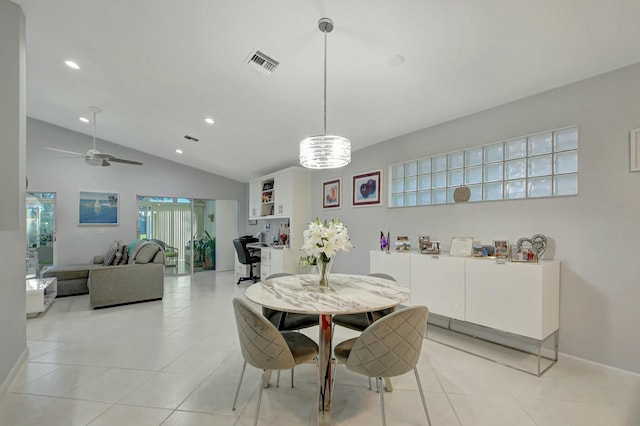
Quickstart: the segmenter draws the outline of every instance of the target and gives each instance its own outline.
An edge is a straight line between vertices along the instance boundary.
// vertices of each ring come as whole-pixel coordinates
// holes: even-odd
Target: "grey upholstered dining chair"
[[[262,306],[262,314],[275,326],[281,331],[297,331],[306,328],[319,325],[319,315],[284,312],[268,308]],[[280,273],[275,273],[267,276],[266,280],[280,277],[293,275],[292,273],[282,272]],[[294,370],[291,368],[291,387],[294,387]],[[280,376],[280,371],[278,371],[277,376],[276,386],[279,386]]]
[[[395,307],[387,309],[364,313],[352,314],[345,314],[335,315],[333,318],[333,323],[337,325],[357,331],[363,331],[373,322],[395,311]],[[396,282],[395,278],[390,275],[383,273],[370,273],[368,276],[376,277],[390,280]]]
[[[384,405],[384,391],[382,391],[382,378],[399,376],[408,372],[413,369],[427,419],[428,424],[431,424],[424,394],[416,366],[419,359],[423,341],[426,336],[427,320],[429,312],[426,306],[417,305],[390,314],[370,325],[359,337],[347,340],[337,345],[334,350],[334,354],[339,362],[346,364],[347,369],[369,377],[375,377],[380,396],[382,422],[386,425]]]
[[[281,332],[269,321],[253,309],[245,300],[238,298],[233,298],[233,304],[241,351],[244,361],[239,381],[232,408],[234,412],[247,362],[255,367],[263,370],[259,388],[259,395],[255,414],[254,425],[257,425],[265,375],[268,370],[274,370],[291,369],[299,364],[314,361],[318,354],[318,345],[312,340],[303,334],[294,332]]]
[[[319,325],[319,316],[311,314],[292,313],[288,313],[281,311],[263,307],[262,312],[265,317],[281,331],[293,331]],[[279,277],[294,275],[291,273],[282,272],[269,275],[266,279],[267,280]]]

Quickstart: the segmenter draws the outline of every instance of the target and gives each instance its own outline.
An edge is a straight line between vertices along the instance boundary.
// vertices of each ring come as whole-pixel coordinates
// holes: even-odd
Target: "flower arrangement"
[[[307,256],[300,259],[300,265],[311,265],[314,259],[321,267],[321,284],[326,285],[326,268],[332,257],[339,251],[347,251],[352,247],[346,226],[341,223],[339,219],[334,218],[329,221],[325,220],[323,223],[318,217],[316,221],[310,222],[307,229],[303,233],[304,241],[302,250]]]

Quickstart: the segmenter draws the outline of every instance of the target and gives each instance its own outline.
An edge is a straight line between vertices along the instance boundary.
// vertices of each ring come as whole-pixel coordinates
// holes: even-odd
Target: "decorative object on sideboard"
[[[389,250],[389,236],[388,238],[389,232],[386,237],[382,231],[380,233],[380,248],[382,251]]]
[[[473,245],[474,237],[453,237],[452,240],[449,252],[449,256],[453,256],[468,257],[472,256]]]
[[[333,21],[328,18],[323,18],[318,21],[318,27],[324,34],[325,53],[324,56],[324,133],[321,135],[309,137],[301,141],[299,145],[299,158],[300,164],[304,167],[315,169],[326,169],[342,167],[350,163],[351,159],[351,144],[349,139],[339,136],[327,135],[326,125],[327,109],[326,105],[327,69],[327,34],[333,30]]]
[[[398,251],[411,251],[411,242],[408,236],[398,236],[396,241],[395,244],[395,250]]]
[[[466,202],[470,199],[471,193],[470,188],[466,186],[460,186],[454,190],[453,198],[456,203],[461,202]]]
[[[421,254],[438,255],[442,252],[441,251],[440,241],[423,240],[421,241],[420,252]]]
[[[473,257],[495,257],[495,247],[492,245],[473,244]]]
[[[520,238],[517,242],[511,249],[511,262],[538,262],[538,255],[534,243],[531,239],[527,238]]]
[[[509,252],[509,242],[506,240],[494,240],[493,243],[495,253],[495,257],[499,259],[503,259],[508,257],[510,253]]]
[[[531,242],[532,241],[538,257],[540,259],[544,253],[546,249],[547,245],[547,239],[544,235],[540,234],[536,234],[531,238]]]

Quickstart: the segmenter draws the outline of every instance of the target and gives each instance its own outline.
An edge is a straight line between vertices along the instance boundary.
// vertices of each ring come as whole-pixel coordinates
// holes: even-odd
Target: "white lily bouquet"
[[[327,285],[327,265],[333,257],[338,251],[347,251],[352,248],[346,226],[341,223],[339,219],[334,218],[329,221],[325,220],[323,223],[318,217],[316,221],[310,222],[307,229],[303,232],[304,242],[302,249],[306,254],[306,260],[314,256],[321,270],[320,285]]]

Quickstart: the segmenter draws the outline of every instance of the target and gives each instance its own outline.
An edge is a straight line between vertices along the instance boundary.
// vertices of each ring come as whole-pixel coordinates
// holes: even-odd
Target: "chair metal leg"
[[[386,377],[388,378],[384,378],[385,389],[384,387],[384,389],[388,392],[392,392],[393,391],[393,387],[390,378]]]
[[[384,398],[383,379],[381,378],[376,378],[377,386],[380,391],[379,392],[380,396],[381,412],[383,426],[386,426],[386,420],[384,404]]]
[[[276,387],[279,388],[280,375],[281,371],[279,370],[278,369],[277,374]]]
[[[265,377],[266,371],[264,369],[261,379],[259,388],[259,392],[254,422],[254,426],[257,426],[258,422],[259,410],[260,410],[261,400],[263,389],[262,383],[263,383]]]
[[[294,386],[294,370],[292,367],[291,372],[291,388],[295,387]]]
[[[427,419],[428,425],[430,426],[431,424],[429,415],[426,402],[423,391],[417,368],[415,367],[414,366],[414,371],[421,398]]]
[[[242,368],[240,377],[236,392],[235,397],[233,402],[232,411],[235,411],[236,407],[236,404],[240,389],[244,373],[246,368],[247,363],[248,362],[244,361]]]

